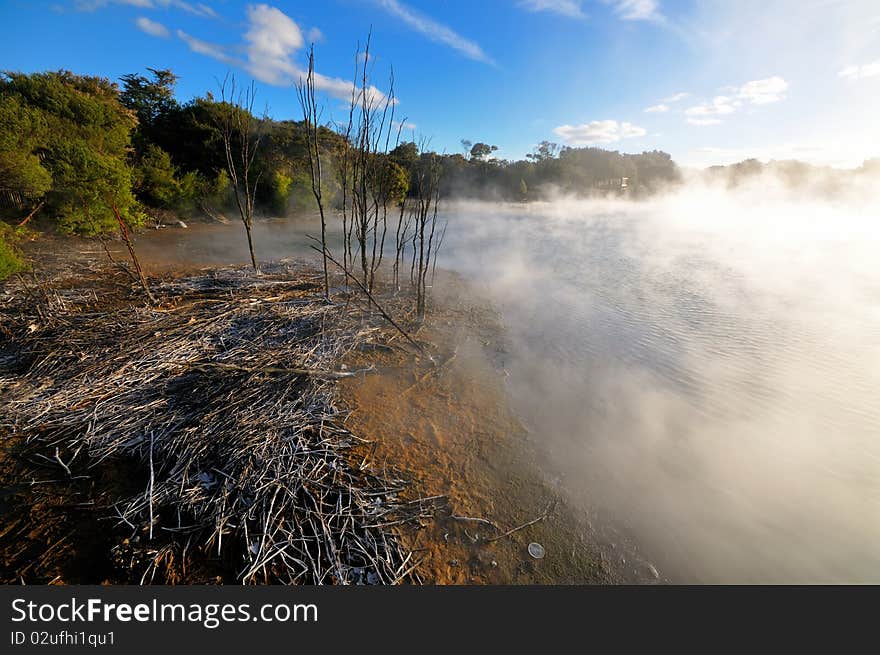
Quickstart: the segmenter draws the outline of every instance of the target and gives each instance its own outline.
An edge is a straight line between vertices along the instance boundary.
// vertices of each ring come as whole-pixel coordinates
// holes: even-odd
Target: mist
[[[680,582],[880,582],[880,410],[875,397],[880,384],[880,269],[877,265],[880,199],[867,179],[833,195],[808,193],[767,174],[737,185],[690,183],[646,201],[558,199],[528,204],[464,203],[446,207],[449,228],[438,265],[465,274],[501,312],[510,341],[504,364],[512,401],[546,456],[547,476],[558,477],[573,503],[596,512],[629,533],[669,579]]]
[[[727,583],[880,582],[880,347],[880,195],[871,176],[799,179],[768,173],[736,180],[697,174],[663,193],[638,201],[615,197],[584,199],[563,196],[532,203],[445,202],[441,222],[449,221],[437,266],[466,277],[477,295],[499,310],[505,329],[504,365],[511,403],[529,429],[542,457],[540,467],[573,504],[628,535],[668,579],[677,582]],[[247,252],[240,224],[192,226],[189,231],[165,230],[138,245],[152,267],[247,262]],[[317,234],[315,217],[256,222],[257,258],[313,257],[306,234]],[[328,235],[331,249],[339,247],[338,227]],[[432,295],[444,300],[440,275]]]

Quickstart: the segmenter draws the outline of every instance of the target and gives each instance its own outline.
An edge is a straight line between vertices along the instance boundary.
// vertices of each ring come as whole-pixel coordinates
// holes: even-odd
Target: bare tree
[[[394,115],[396,103],[394,96],[394,78],[392,70],[387,94],[380,93],[369,83],[370,42],[369,37],[363,55],[358,51],[358,65],[352,91],[348,123],[343,134],[345,142],[339,161],[340,165],[339,178],[341,185],[343,208],[344,255],[343,263],[347,269],[359,267],[360,280],[364,287],[372,291],[378,271],[383,261],[387,226],[388,205],[396,201],[394,169],[387,156],[394,134]]]
[[[433,271],[440,239],[435,239],[440,189],[440,162],[436,155],[428,153],[425,142],[416,148],[418,154],[411,190],[409,172],[388,155],[398,146],[405,119],[395,122],[394,75],[391,71],[388,94],[380,94],[369,82],[369,37],[363,55],[359,52],[349,111],[348,124],[339,130],[344,140],[337,160],[341,191],[344,251],[341,266],[349,278],[368,294],[374,293],[377,276],[384,260],[389,208],[397,207],[397,225],[394,234],[394,257],[392,276],[395,291],[401,291],[400,270],[410,256],[410,281],[415,294],[417,315],[424,319],[427,305],[428,272]],[[412,198],[406,198],[412,190]]]
[[[440,170],[438,158],[435,153],[427,153],[421,157],[417,177],[416,199],[414,208],[413,265],[411,269],[411,275],[416,291],[416,309],[418,318],[423,321],[427,308],[427,272],[432,269],[432,260],[436,255],[436,245],[434,240],[439,204],[440,184]]]
[[[323,261],[324,295],[326,300],[330,300],[326,232],[326,224],[323,200],[322,183],[322,167],[319,140],[319,130],[320,112],[317,105],[315,90],[314,55],[314,46],[312,45],[309,52],[309,63],[307,76],[305,80],[300,80],[297,86],[298,95],[307,129],[309,164],[312,191],[319,211],[321,223],[321,249]]]
[[[150,303],[156,304],[157,302],[150,289],[145,275],[138,258],[126,224],[124,220],[121,216],[117,206],[113,200],[108,202],[116,220],[122,238],[128,250],[134,270],[133,277],[138,281]],[[112,256],[104,243],[104,247],[111,261],[115,263]]]
[[[245,228],[251,261],[254,271],[258,270],[254,252],[252,233],[254,202],[260,176],[254,173],[254,164],[261,140],[264,121],[255,118],[252,111],[255,98],[255,88],[253,83],[243,89],[238,89],[234,75],[226,77],[220,86],[222,110],[219,117],[219,127],[223,142],[227,169],[240,217]]]

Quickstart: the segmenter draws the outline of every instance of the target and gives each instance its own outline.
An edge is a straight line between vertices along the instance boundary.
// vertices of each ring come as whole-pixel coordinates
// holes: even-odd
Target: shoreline
[[[659,581],[659,574],[616,534],[610,537],[566,501],[563,492],[542,474],[533,438],[510,409],[503,382],[503,373],[492,361],[503,346],[503,330],[490,308],[466,300],[450,305],[447,294],[417,336],[442,354],[439,367],[425,369],[407,352],[392,345],[351,352],[343,359],[348,370],[376,367],[380,373],[340,380],[335,386],[343,405],[352,411],[343,426],[371,442],[357,451],[367,454],[381,471],[408,482],[401,496],[410,502],[433,497],[431,518],[402,523],[399,532],[403,546],[420,560],[415,572],[420,581],[435,584],[512,584],[647,583]],[[59,256],[56,264],[75,268],[93,259],[90,252],[81,260]],[[539,561],[529,556],[527,548],[531,542],[541,543],[546,555]],[[167,271],[159,276],[166,281],[179,279],[184,273]],[[84,282],[95,275],[94,260],[84,269]],[[75,278],[67,270],[63,275],[69,285]],[[451,283],[466,286],[459,278]]]

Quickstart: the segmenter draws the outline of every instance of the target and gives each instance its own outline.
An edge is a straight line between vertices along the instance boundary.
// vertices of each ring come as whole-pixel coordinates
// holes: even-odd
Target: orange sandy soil
[[[428,584],[543,584],[656,582],[656,576],[630,543],[616,531],[594,525],[583,509],[571,507],[540,467],[541,457],[532,438],[511,410],[504,391],[504,371],[496,362],[504,348],[503,332],[496,317],[482,303],[460,300],[471,295],[461,281],[451,280],[452,289],[416,337],[438,355],[436,367],[402,348],[353,353],[347,365],[354,369],[373,366],[380,372],[340,381],[341,400],[352,412],[347,424],[354,433],[373,441],[366,455],[374,468],[385,468],[412,482],[405,493],[412,499],[438,496],[436,517],[418,529],[404,528],[403,539],[422,561],[416,573]],[[140,582],[129,578],[125,541],[120,546],[107,518],[95,512],[115,490],[132,485],[132,476],[121,463],[99,468],[91,480],[32,485],[34,459],[18,451],[21,445],[0,434],[0,564],[0,583]],[[225,579],[223,562],[206,561],[176,579],[182,583],[212,583]],[[93,252],[75,257],[68,254],[58,256],[57,266],[92,260]],[[529,557],[528,543],[539,542],[547,553],[542,560]],[[528,527],[505,533],[542,517]]]
[[[650,574],[635,576],[618,573],[621,554],[598,537],[586,515],[573,509],[540,473],[539,456],[524,427],[509,408],[503,385],[504,373],[493,364],[494,355],[502,348],[503,335],[489,310],[462,306],[436,310],[417,337],[440,351],[436,368],[400,351],[360,354],[351,361],[351,367],[374,364],[381,373],[342,381],[341,394],[352,414],[347,424],[355,433],[374,441],[370,460],[414,481],[407,494],[413,498],[443,495],[446,499],[433,521],[417,531],[404,532],[406,542],[422,560],[418,572],[424,582],[436,584],[565,584],[652,581]],[[539,561],[530,556],[527,549],[530,541],[542,544],[547,555]],[[544,515],[544,519],[502,538],[492,539]],[[458,517],[486,519],[497,527]]]

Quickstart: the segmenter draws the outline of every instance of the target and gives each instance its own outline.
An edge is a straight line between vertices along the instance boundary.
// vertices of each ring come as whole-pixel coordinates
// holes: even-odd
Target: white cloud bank
[[[376,0],[377,4],[416,31],[433,41],[446,45],[471,59],[485,63],[494,64],[493,60],[488,56],[478,44],[458,34],[447,26],[417,12],[397,0]]]
[[[627,122],[620,122],[613,120],[601,120],[574,126],[570,125],[563,125],[555,128],[554,133],[560,137],[567,144],[577,146],[614,143],[623,139],[644,136],[648,133],[645,129]]]
[[[755,105],[761,105],[775,103],[785,99],[788,88],[788,83],[782,78],[778,76],[774,76],[766,79],[752,81],[748,82],[737,89],[737,97]]]
[[[135,21],[137,28],[149,35],[160,38],[168,38],[170,34],[169,30],[161,23],[149,19],[145,17],[138,17]]]
[[[736,112],[745,106],[750,105],[757,106],[775,103],[785,99],[789,84],[782,78],[777,76],[764,79],[750,81],[738,87],[727,87],[728,95],[719,95],[710,100],[688,108],[684,112],[689,124],[700,126],[716,125],[722,122],[719,116],[726,116]]]
[[[244,45],[234,49],[218,44],[199,39],[181,30],[177,30],[177,36],[187,44],[192,51],[245,70],[258,80],[276,86],[289,86],[298,82],[307,73],[295,63],[294,57],[306,45],[302,30],[291,18],[278,9],[265,4],[247,5],[247,28],[243,36]],[[315,88],[334,97],[346,100],[351,99],[354,88],[353,82],[315,73]],[[366,92],[371,103],[379,103],[385,100],[385,95],[373,85]],[[243,52],[245,57],[236,56],[235,52]]]
[[[845,79],[855,80],[873,77],[880,75],[880,59],[867,64],[861,65],[855,65],[849,66],[839,71],[838,76]]]
[[[662,104],[654,105],[649,107],[644,110],[647,113],[667,113],[670,109],[669,105],[661,103]]]

